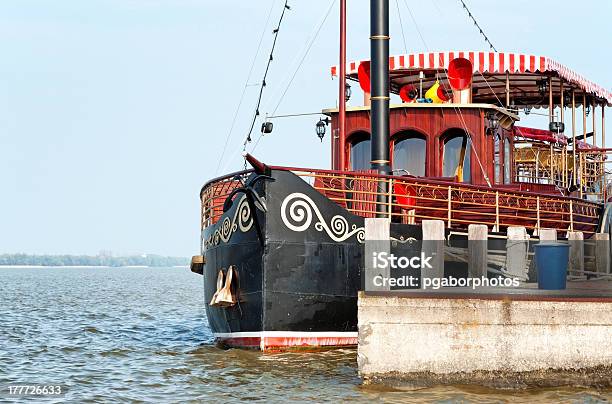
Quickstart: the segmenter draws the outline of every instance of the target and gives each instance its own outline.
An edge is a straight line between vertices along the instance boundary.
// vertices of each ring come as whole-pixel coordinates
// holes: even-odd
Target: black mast
[[[370,12],[371,16],[371,35],[370,39],[371,53],[371,168],[381,174],[390,174],[391,170],[389,158],[389,51],[389,0],[371,0]],[[387,184],[384,180],[378,182],[377,211],[379,217],[385,217],[387,209],[386,202]]]

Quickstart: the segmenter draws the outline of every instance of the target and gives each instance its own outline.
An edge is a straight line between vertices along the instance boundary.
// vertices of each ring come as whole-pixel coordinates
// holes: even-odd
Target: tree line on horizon
[[[81,255],[34,255],[19,253],[15,254],[0,254],[0,266],[19,266],[23,265],[44,266],[108,266],[112,267],[131,266],[165,267],[174,266],[185,266],[189,264],[189,259],[184,257],[174,257],[149,254],[145,255],[123,256],[115,256],[99,255],[95,256]]]

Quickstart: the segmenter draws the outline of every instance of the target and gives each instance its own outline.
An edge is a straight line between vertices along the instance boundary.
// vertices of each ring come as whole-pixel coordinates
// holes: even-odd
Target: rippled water
[[[460,386],[431,388],[409,391],[361,386],[356,367],[356,351],[348,350],[308,353],[263,354],[257,352],[237,350],[222,350],[214,346],[203,308],[202,278],[183,268],[0,268],[0,387],[15,383],[65,384],[69,390],[64,398],[74,402],[98,402],[138,400],[160,402],[261,400],[333,401],[438,402],[601,402],[612,399],[612,393],[592,390],[564,389],[534,390],[515,392]],[[8,397],[0,395],[0,403]]]

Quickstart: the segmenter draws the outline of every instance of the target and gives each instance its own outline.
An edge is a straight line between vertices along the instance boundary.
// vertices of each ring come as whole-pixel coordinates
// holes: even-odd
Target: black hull
[[[254,190],[265,202],[265,207],[250,203],[245,193],[237,193],[232,205],[215,225],[205,228],[203,235],[203,254],[206,260],[204,272],[204,285],[207,316],[213,332],[219,341],[227,345],[269,349],[292,347],[312,347],[346,345],[355,345],[357,340],[357,292],[360,288],[363,261],[364,218],[352,214],[325,197],[299,177],[288,171],[272,170],[272,180],[259,181]],[[222,268],[226,269],[233,264],[238,272],[238,304],[230,307],[209,306],[209,302],[216,290],[217,272]],[[408,225],[393,225],[403,236],[421,239],[420,227]]]

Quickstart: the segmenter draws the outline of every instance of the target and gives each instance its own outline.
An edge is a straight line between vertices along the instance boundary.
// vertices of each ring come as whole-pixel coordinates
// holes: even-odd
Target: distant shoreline
[[[53,268],[188,268],[190,265],[172,265],[166,266],[160,265],[156,266],[136,265],[117,266],[101,265],[22,265],[0,264],[0,268],[8,268],[25,269],[32,268],[30,269]]]
[[[42,268],[43,267],[126,267],[130,268],[147,267],[173,267],[177,266],[182,267],[189,265],[190,260],[185,257],[165,256],[153,254],[145,254],[125,256],[113,255],[110,253],[104,253],[97,255],[77,255],[63,254],[51,255],[43,254],[39,255],[19,253],[12,254],[0,254],[0,267]]]

